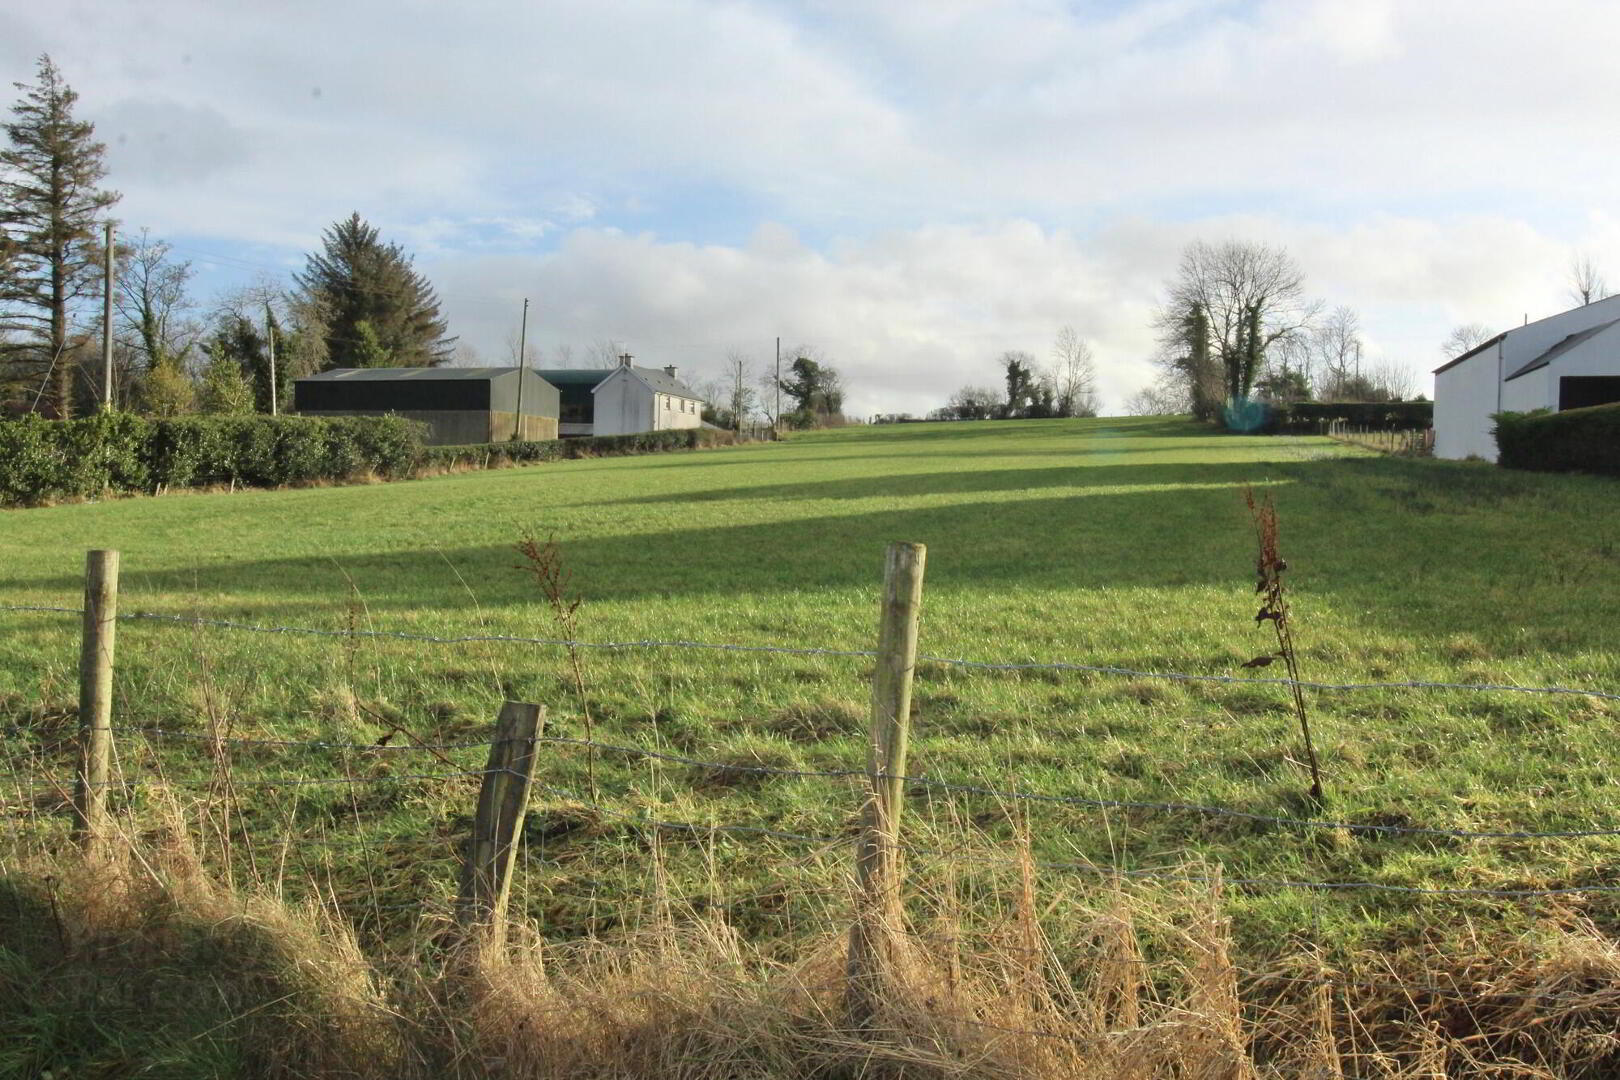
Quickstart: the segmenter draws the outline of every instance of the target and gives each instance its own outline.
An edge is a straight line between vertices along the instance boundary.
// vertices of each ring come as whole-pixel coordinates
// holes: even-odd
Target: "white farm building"
[[[624,355],[616,367],[593,369],[546,369],[535,372],[560,391],[560,436],[619,435],[679,428],[695,428],[702,425],[702,398],[678,379],[674,366],[656,369],[632,365],[632,357]]]
[[[1620,401],[1620,295],[1557,314],[1498,335],[1436,369],[1434,401],[1435,456],[1456,459],[1476,456],[1494,462],[1497,457],[1491,415],[1502,411],[1527,412],[1539,409],[1558,411]]]

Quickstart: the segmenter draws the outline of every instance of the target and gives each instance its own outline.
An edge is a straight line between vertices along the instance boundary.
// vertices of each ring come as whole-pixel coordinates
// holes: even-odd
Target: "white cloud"
[[[1497,326],[1558,308],[1570,249],[1585,248],[1620,277],[1620,223],[1610,103],[1620,96],[1620,8],[1604,0],[1141,0],[938,0],[914,5],[843,0],[633,0],[435,5],[290,1],[258,7],[175,0],[119,5],[72,1],[0,14],[0,62],[26,80],[38,50],[51,50],[106,142],[125,222],[277,266],[316,244],[322,228],[356,210],[415,252],[439,282],[459,334],[497,354],[523,294],[533,297],[540,340],[584,343],[613,335],[681,366],[712,364],[738,344],[763,357],[774,335],[822,344],[849,367],[858,410],[927,409],[963,381],[994,381],[993,355],[1014,347],[1045,356],[1054,329],[1069,321],[1095,342],[1112,404],[1148,376],[1148,315],[1183,243],[1196,236],[1243,236],[1287,245],[1324,299],[1360,308],[1370,340],[1390,358],[1426,369],[1450,326],[1470,320]]]
[[[552,356],[558,344],[572,344],[577,359],[596,341],[615,339],[647,362],[715,377],[727,353],[738,348],[764,364],[775,340],[821,346],[848,377],[853,413],[931,410],[962,384],[996,384],[996,356],[1018,348],[1046,359],[1057,328],[1070,323],[1095,347],[1104,405],[1113,409],[1154,375],[1151,318],[1163,284],[1188,240],[1239,237],[1284,246],[1302,263],[1311,294],[1359,309],[1368,336],[1368,361],[1388,360],[1410,370],[1428,393],[1427,372],[1442,361],[1437,346],[1454,325],[1477,321],[1501,329],[1563,308],[1568,247],[1513,220],[1485,216],[1442,224],[1388,215],[1348,227],[1300,225],[1279,217],[1238,215],[1186,223],[1125,220],[1084,242],[1071,232],[1016,219],[991,226],[929,226],[811,249],[782,225],[766,224],[740,247],[662,242],[654,235],[576,228],[550,256],[451,257],[426,264],[462,337],[490,359],[503,355],[524,296],[531,297],[530,339]],[[1620,240],[1614,219],[1594,220],[1591,235]]]

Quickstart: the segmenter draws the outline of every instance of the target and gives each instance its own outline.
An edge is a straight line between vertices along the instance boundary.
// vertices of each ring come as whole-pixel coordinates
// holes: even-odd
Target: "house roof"
[[[636,366],[631,369],[655,391],[700,401],[700,396],[679,380],[662,369],[652,369]]]
[[[1566,337],[1506,377],[1503,381],[1510,381],[1528,373],[1545,367],[1573,348],[1620,324],[1620,319],[1615,319],[1570,335]]]
[[[519,371],[517,367],[486,367],[474,368],[452,367],[394,367],[390,368],[340,368],[300,377],[300,381],[338,381],[351,382],[415,380],[420,381],[489,380]]]
[[[702,400],[701,396],[664,370],[630,365],[630,370],[655,392],[696,400]],[[547,379],[560,387],[565,385],[588,386],[594,391],[595,387],[623,367],[591,369],[571,369],[539,372]]]
[[[1508,332],[1503,332],[1483,342],[1434,370],[1432,374],[1437,375],[1449,370],[1454,367],[1496,345],[1506,337]]]

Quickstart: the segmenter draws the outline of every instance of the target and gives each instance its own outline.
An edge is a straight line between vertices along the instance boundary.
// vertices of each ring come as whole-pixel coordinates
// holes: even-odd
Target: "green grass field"
[[[1611,481],[1374,456],[1322,440],[1226,436],[1170,419],[1107,419],[854,428],[687,455],[583,461],[385,485],[162,497],[9,512],[0,517],[0,604],[78,605],[86,548],[122,551],[122,609],[308,627],[553,637],[560,631],[513,546],[526,531],[560,541],[584,638],[872,648],[884,543],[899,538],[929,545],[921,647],[934,656],[1000,661],[1056,661],[1225,676],[1273,646],[1253,617],[1253,535],[1242,495],[1247,484],[1275,496],[1305,677],[1330,682],[1429,680],[1620,689],[1620,492]],[[1558,830],[1620,826],[1613,702],[1584,697],[1408,690],[1309,693],[1330,801],[1321,809],[1307,802],[1298,736],[1285,689],[1052,671],[989,671],[924,663],[918,673],[911,773],[947,781],[1115,800],[1215,804],[1261,813],[1466,830]],[[563,650],[502,642],[445,646],[357,637],[274,636],[135,620],[120,626],[117,725],[247,737],[372,743],[398,722],[416,739],[484,738],[503,697],[546,703],[553,736],[585,734]],[[1143,870],[1219,863],[1229,877],[1378,883],[1433,888],[1538,888],[1619,883],[1620,838],[1470,840],[1306,830],[1186,812],[1075,807],[948,794],[918,785],[911,801],[912,872],[920,887],[989,896],[1004,883],[1009,836],[1027,828],[1040,859]],[[273,778],[439,773],[482,766],[480,749],[431,754],[235,746],[228,761],[235,792],[193,790],[196,811],[226,824],[232,870],[296,895],[320,885],[381,934],[449,897],[475,791],[472,779],[289,787]],[[548,746],[517,900],[551,938],[573,938],[619,925],[646,891],[653,820],[745,825],[816,836],[846,834],[859,806],[851,781],[765,777],[603,753],[590,800],[584,751]],[[597,739],[707,760],[822,771],[863,765],[867,659],[633,648],[583,657]],[[1512,934],[1554,905],[1613,927],[1620,903],[1599,892],[1537,902],[1255,886],[1227,890],[1242,951],[1258,958],[1308,940],[1344,952],[1442,936],[1468,919]],[[847,849],[757,836],[663,833],[657,870],[680,901],[724,908],[747,935],[786,943],[826,905],[846,904]],[[73,616],[0,613],[0,690],[11,773],[71,774],[78,627]],[[121,774],[203,785],[223,774],[203,743],[126,733],[117,742]],[[33,843],[66,828],[55,792],[14,786],[12,838]],[[153,787],[128,797],[137,822],[159,811]],[[1052,881],[1095,878],[1054,868]]]

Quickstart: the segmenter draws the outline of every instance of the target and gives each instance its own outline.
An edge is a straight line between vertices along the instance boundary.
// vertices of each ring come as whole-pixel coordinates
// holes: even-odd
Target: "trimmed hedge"
[[[654,453],[730,444],[736,440],[733,432],[706,428],[687,428],[611,436],[597,436],[562,439],[423,447],[420,461],[424,467],[452,468],[457,466],[486,467],[534,462]]]
[[[525,441],[455,446],[422,446],[423,424],[396,417],[195,417],[148,419],[120,412],[63,422],[27,415],[0,424],[0,505],[37,505],[62,499],[98,497],[107,493],[154,493],[164,489],[228,483],[256,488],[317,481],[339,481],[370,474],[391,480],[415,475],[424,469],[470,466],[480,468],[519,463],[664,452],[733,443],[733,432],[699,428],[561,440]]]
[[[1433,426],[1433,402],[1401,402],[1379,403],[1355,402],[1331,403],[1315,402],[1269,404],[1269,413],[1263,429],[1266,433],[1318,434],[1327,423],[1338,421],[1357,427],[1388,431],[1423,430]]]
[[[1499,463],[1504,467],[1537,471],[1580,472],[1620,476],[1620,403],[1550,413],[1544,410],[1528,413],[1503,412],[1493,416],[1496,425],[1493,431],[1499,449]]]
[[[0,504],[35,505],[60,499],[96,497],[108,492],[133,493],[212,483],[268,486],[325,480],[342,480],[370,473],[391,479],[412,474],[420,461],[422,425],[396,417],[347,417],[326,419],[264,416],[149,419],[122,413],[105,413],[78,420],[52,421],[28,414],[0,425]]]

